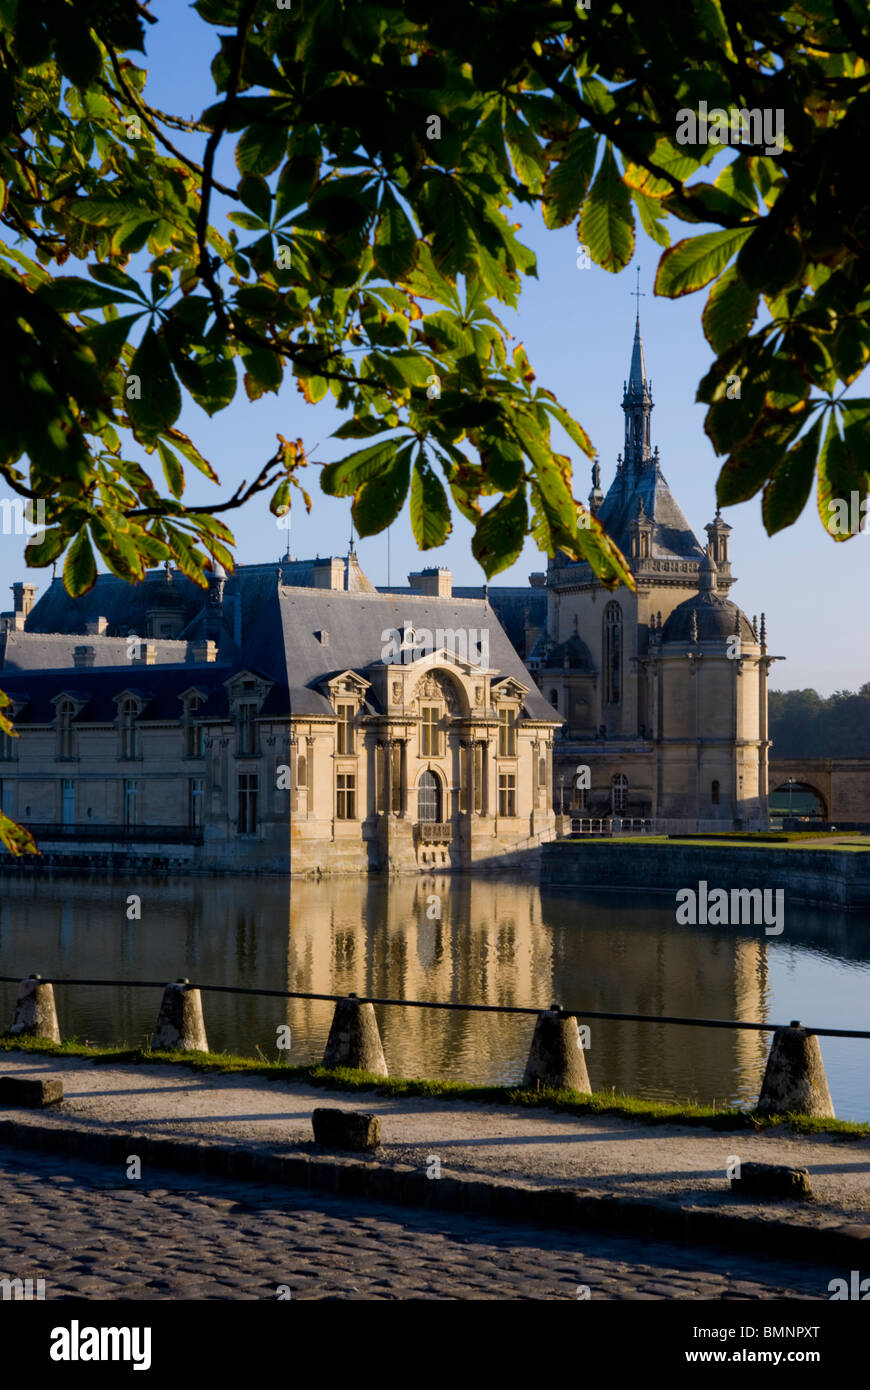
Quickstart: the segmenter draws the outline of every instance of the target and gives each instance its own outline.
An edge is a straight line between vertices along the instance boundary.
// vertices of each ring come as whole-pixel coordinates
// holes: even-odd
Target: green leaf
[[[807,433],[798,440],[775,467],[772,475],[764,490],[762,501],[762,515],[766,531],[770,536],[793,524],[802,512],[809,496],[815,472],[822,420],[818,419]]]
[[[655,294],[673,298],[694,292],[719,275],[734,255],[753,233],[751,227],[721,230],[681,240],[663,254],[659,263],[655,283]]]
[[[274,124],[254,123],[245,130],[236,147],[236,163],[240,173],[245,174],[265,175],[274,171],[285,154],[287,133],[286,128],[277,122]]]
[[[424,222],[424,231],[431,232],[434,266],[452,276],[473,267],[475,246],[473,205],[456,180],[448,175],[437,173],[428,178],[419,196],[418,211]]]
[[[72,543],[66,557],[63,570],[63,582],[68,593],[73,597],[78,597],[90,590],[96,582],[97,572],[91,544],[86,532],[81,530]]]
[[[276,220],[281,221],[291,212],[306,203],[317,178],[318,166],[314,158],[303,155],[296,155],[288,158],[281,170],[276,191]]]
[[[832,409],[827,433],[818,461],[818,482],[817,495],[819,515],[826,530],[838,542],[849,540],[854,533],[852,528],[864,516],[860,506],[868,494],[868,474],[854,455],[840,434],[836,413]]]
[[[187,435],[174,428],[165,432],[182,455],[195,467],[211,481],[218,483],[219,479],[217,474],[211,464],[206,460]]]
[[[68,532],[64,531],[61,526],[47,529],[40,543],[30,542],[25,549],[25,560],[28,567],[42,567],[56,560],[62,552],[69,538]]]
[[[364,484],[356,494],[352,508],[352,517],[358,533],[362,537],[379,533],[395,520],[402,508],[409,488],[411,455],[416,446],[413,442],[403,446],[396,454],[391,464],[374,479]]]
[[[702,316],[702,322],[706,338],[715,352],[720,355],[748,336],[757,315],[759,297],[757,292],[748,288],[739,277],[736,267],[731,267],[717,279],[710,292]]]
[[[615,272],[624,268],[633,256],[635,237],[630,193],[620,175],[612,149],[608,144],[588,196],[585,201],[578,230],[579,239],[588,249],[593,260],[608,271]]]
[[[504,497],[480,519],[472,539],[472,553],[485,572],[487,579],[507,568],[517,560],[522,550],[528,527],[528,511],[524,490],[519,489],[510,496]]]
[[[558,403],[544,400],[543,404],[545,409],[557,420],[572,441],[576,445],[590,458],[595,458],[595,451],[587,433],[579,423]]]
[[[533,131],[523,122],[506,99],[504,106],[504,123],[505,135],[512,164],[518,180],[536,194],[540,192],[547,162],[543,151]]]
[[[178,499],[182,496],[185,486],[183,469],[181,463],[173,452],[163,441],[158,439],[157,448],[167,483],[173,496]]]
[[[413,227],[401,206],[389,188],[385,187],[380,206],[380,214],[374,241],[374,257],[376,266],[391,283],[400,280],[410,272],[414,263],[417,240]]]
[[[240,200],[259,218],[259,223],[268,226],[271,220],[271,206],[272,202],[271,193],[265,179],[256,174],[245,174],[241,180],[238,189]]]
[[[173,372],[164,342],[149,325],[133,357],[125,389],[125,406],[135,429],[148,439],[175,423],[181,409],[181,393]]]
[[[410,515],[413,534],[420,549],[425,550],[439,546],[445,542],[452,529],[449,503],[443,486],[420,449],[414,464],[411,483]]]
[[[134,302],[129,295],[115,291],[79,277],[69,276],[61,276],[42,285],[38,291],[39,296],[59,312],[64,313],[105,306],[118,301]]]
[[[543,215],[545,224],[549,229],[567,225],[577,216],[585,198],[594,169],[599,137],[590,127],[583,127],[565,139],[554,141],[547,147],[548,157],[557,161],[549,171],[543,185]]]
[[[487,477],[497,488],[506,493],[513,492],[519,485],[523,472],[523,453],[514,441],[499,435],[483,433],[479,447],[482,463]]]
[[[394,459],[398,441],[393,439],[388,441],[380,441],[348,456],[344,460],[325,466],[321,475],[321,490],[329,496],[347,496],[355,494],[365,481],[377,474]]]

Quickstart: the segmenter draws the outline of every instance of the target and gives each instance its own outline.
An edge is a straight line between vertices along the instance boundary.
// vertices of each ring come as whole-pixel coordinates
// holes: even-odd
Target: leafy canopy
[[[231,405],[241,384],[251,402],[291,378],[308,403],[331,395],[348,418],[336,433],[359,447],[319,473],[323,492],[349,498],[361,536],[384,530],[410,497],[410,522],[420,548],[438,547],[450,533],[453,505],[476,527],[471,549],[489,577],[511,565],[529,534],[543,550],[586,561],[606,586],[633,582],[625,559],[573,494],[570,462],[551,445],[553,421],[591,458],[589,436],[536,377],[521,344],[511,350],[496,306],[516,307],[524,277],[536,274],[533,254],[518,240],[510,208],[540,204],[548,228],[573,225],[595,263],[617,273],[633,255],[637,224],[663,248],[655,291],[674,298],[709,286],[702,325],[717,358],[699,386],[709,438],[724,459],[716,495],[723,506],[762,493],[763,518],[770,533],[794,522],[816,485],[823,523],[833,497],[867,494],[870,400],[842,399],[870,357],[870,214],[857,158],[868,136],[868,20],[862,0],[808,0],[775,12],[753,0],[673,0],[664,24],[659,6],[600,4],[585,10],[563,0],[379,0],[292,0],[195,0],[200,17],[215,28],[214,103],[191,123],[149,103],[144,57],[151,14],[136,0],[0,0],[1,278],[6,394],[0,425],[0,473],[20,496],[46,503],[47,533],[27,550],[28,564],[42,567],[64,556],[64,584],[75,595],[95,583],[97,559],[126,580],[169,558],[199,584],[210,559],[231,568],[233,535],[219,515],[268,490],[273,514],[285,513],[309,463],[302,438],[282,438],[251,482],[211,508],[185,506],[186,468],[218,481],[206,454],[176,425],[187,397],[212,416]],[[713,182],[707,174],[717,146],[677,140],[683,117],[702,103],[729,111],[782,112],[783,152],[771,155],[752,123]],[[226,185],[214,176],[221,145],[233,145],[237,175]],[[0,836],[18,853],[26,835],[0,819]],[[670,218],[701,227],[671,246]]]

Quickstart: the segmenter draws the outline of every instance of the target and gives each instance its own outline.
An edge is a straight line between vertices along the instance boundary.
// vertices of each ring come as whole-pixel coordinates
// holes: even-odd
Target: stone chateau
[[[628,380],[624,387],[625,442],[611,486],[604,496],[596,462],[589,505],[629,561],[637,590],[606,591],[588,565],[557,557],[550,562],[545,580],[546,618],[536,641],[520,648],[531,674],[564,723],[555,747],[555,806],[576,817],[652,818],[665,830],[760,828],[768,824],[768,671],[775,658],[768,654],[765,618],[751,620],[727,597],[734,582],[729,555],[730,529],[718,512],[706,527],[707,545],[702,546],[671,492],[661,470],[658,446],[651,448],[652,394],[638,317]]]
[[[0,686],[12,699],[17,738],[0,736],[0,801],[5,811],[32,829],[44,853],[58,862],[83,854],[100,865],[136,857],[199,868],[290,873],[409,871],[508,864],[554,836],[551,746],[561,718],[542,698],[485,597],[454,597],[447,570],[423,571],[404,595],[378,592],[361,571],[353,549],[348,557],[239,567],[230,578],[217,568],[205,593],[169,566],[134,587],[105,574],[85,597],[73,600],[57,577],[37,603],[33,584],[14,584],[14,611],[0,617]]]
[[[637,590],[606,591],[587,565],[558,556],[525,587],[454,587],[448,569],[429,569],[410,576],[406,589],[376,590],[355,556],[241,566],[229,577],[217,566],[205,592],[168,566],[134,587],[106,574],[84,598],[72,600],[56,577],[38,603],[34,584],[14,584],[14,611],[0,616],[0,685],[11,697],[18,738],[0,737],[0,805],[33,830],[45,855],[110,863],[131,855],[200,868],[306,874],[509,866],[528,862],[539,845],[556,834],[556,817],[653,821],[666,832],[768,824],[767,682],[770,665],[764,619],[751,621],[727,596],[734,581],[728,551],[730,529],[717,511],[702,547],[667,485],[651,440],[652,395],[638,319],[624,399],[625,445],[606,497],[596,462],[589,504],[629,560]]]

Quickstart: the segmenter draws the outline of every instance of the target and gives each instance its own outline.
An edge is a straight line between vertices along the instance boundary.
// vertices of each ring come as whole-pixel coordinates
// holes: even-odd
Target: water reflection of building
[[[306,992],[541,1007],[555,1000],[567,1008],[763,1021],[768,1015],[768,963],[780,945],[755,936],[677,927],[668,904],[623,904],[613,895],[543,894],[533,883],[474,876],[294,881],[289,892],[279,880],[147,879],[134,883],[124,878],[58,879],[50,888],[17,876],[0,880],[0,955],[4,970],[89,978],[171,979],[184,975],[198,982]],[[750,1098],[760,1081],[767,1039],[761,1033],[593,1021],[588,1064],[593,1086],[669,1098]],[[534,1022],[526,1016],[386,1007],[378,1009],[388,1062],[393,1074],[444,1076],[476,1082],[519,1080]],[[206,993],[204,1007],[211,1046],[274,1056],[277,1026],[292,1025],[291,1063],[320,1060],[333,1009],[327,1002]],[[62,1032],[108,1042],[140,1043],[153,1026],[160,991],[57,987]],[[142,896],[142,920],[126,918],[126,897],[133,890]],[[15,986],[0,986],[0,1007],[11,1016]],[[830,929],[826,916],[809,939]]]

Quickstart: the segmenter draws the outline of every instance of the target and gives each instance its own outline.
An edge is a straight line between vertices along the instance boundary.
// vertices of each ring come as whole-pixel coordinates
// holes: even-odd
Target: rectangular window
[[[247,773],[238,775],[238,832],[242,834],[252,834],[256,832],[258,820],[258,774]]]
[[[194,829],[203,825],[203,790],[204,786],[203,779],[189,779],[188,785],[189,789],[189,826]]]
[[[350,755],[355,752],[354,723],[355,707],[351,704],[339,704],[337,708],[338,720],[338,735],[337,752],[341,755]]]
[[[62,825],[66,827],[74,825],[75,819],[75,784],[73,779],[63,779],[61,783],[61,797]]]
[[[499,778],[499,815],[503,817],[516,817],[516,779],[515,774],[500,773]]]
[[[239,707],[238,746],[239,755],[251,755],[257,752],[255,716],[257,707],[250,703],[243,703]]]
[[[499,714],[499,756],[504,757],[516,757],[516,711],[511,709],[500,709]]]
[[[205,725],[197,724],[189,720],[186,726],[186,757],[191,758],[202,758],[205,754]]]
[[[439,757],[439,731],[438,726],[440,713],[438,707],[430,706],[423,706],[421,713],[422,720],[421,735],[421,757]]]
[[[337,778],[336,815],[337,819],[352,820],[356,818],[355,803],[355,775],[348,773],[338,773]]]
[[[138,789],[136,781],[131,779],[124,779],[124,805],[123,809],[125,826],[134,826],[137,822],[137,803]]]
[[[13,737],[4,731],[0,731],[0,760],[5,761],[11,761],[14,757],[14,749],[15,741]]]
[[[63,704],[58,707],[57,722],[58,748],[58,758],[63,759],[70,759],[74,757],[74,732],[72,723],[74,711],[72,706],[68,704]]]
[[[482,813],[484,805],[484,779],[485,775],[484,744],[478,740],[474,747],[474,804],[473,808],[476,813]]]
[[[133,700],[125,700],[121,709],[121,757],[126,760],[137,759],[141,756],[139,729],[136,722],[138,707]]]

